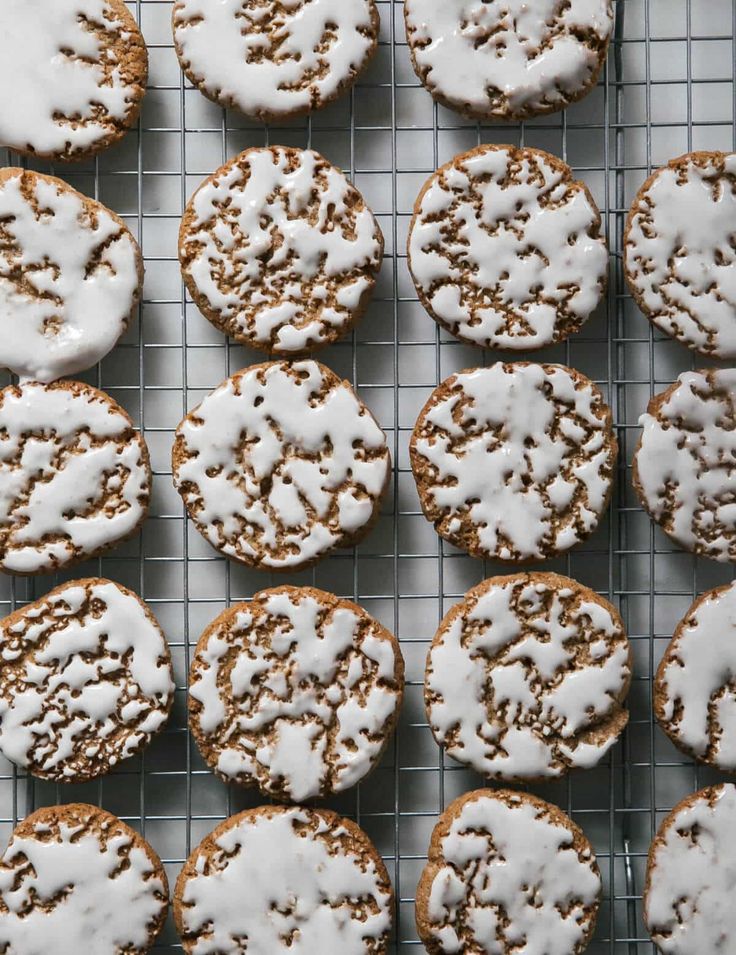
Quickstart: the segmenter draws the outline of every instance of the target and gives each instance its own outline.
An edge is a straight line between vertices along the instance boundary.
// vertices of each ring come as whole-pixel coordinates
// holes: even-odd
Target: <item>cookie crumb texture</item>
[[[411,463],[424,514],[444,539],[476,556],[518,562],[544,559],[567,550],[593,532],[608,504],[617,452],[611,414],[598,388],[581,373],[560,365],[520,363],[498,364],[454,374],[436,388],[420,414],[411,439]]]
[[[253,366],[228,378],[179,424],[173,450],[173,478],[193,522],[206,539],[225,555],[244,564],[276,570],[292,570],[310,564],[336,548],[353,545],[365,535],[377,517],[381,498],[389,479],[391,463],[385,435],[365,405],[357,397],[348,383],[314,360],[295,362],[272,362]]]
[[[317,589],[285,587],[264,591],[221,614],[205,631],[198,644],[190,674],[190,725],[203,757],[225,781],[258,786],[264,795],[296,802],[340,792],[358,783],[376,764],[395,725],[403,694],[403,663],[397,639],[358,606]]]
[[[115,764],[139,752],[165,723],[173,700],[174,688],[170,655],[163,633],[148,607],[130,590],[103,578],[88,578],[61,585],[44,597],[14,612],[0,623],[0,753],[39,778],[63,782],[81,782],[107,773]]]
[[[629,216],[625,238],[625,268],[627,280],[637,304],[655,326],[693,350],[712,358],[731,359],[736,358],[736,282],[734,278],[736,259],[736,154],[697,152],[673,160],[647,180],[635,199]]]
[[[610,0],[495,0],[406,0],[404,8],[407,38],[415,71],[423,84],[439,102],[470,117],[479,119],[518,120],[557,111],[586,95],[595,86],[606,57],[613,28],[613,8]]]
[[[178,879],[174,896],[174,915],[185,953],[196,955],[218,952],[239,953],[349,953],[353,955],[384,955],[387,951],[394,901],[388,875],[379,854],[361,828],[330,811],[299,808],[262,807],[231,817],[205,838],[186,863]]]
[[[627,723],[628,715],[623,705],[631,680],[630,649],[619,614],[609,603],[571,579],[554,574],[540,573],[491,578],[473,589],[444,618],[429,650],[425,683],[425,702],[432,733],[449,755],[490,778],[518,781],[560,777],[570,769],[594,767],[609,750]]]
[[[576,955],[585,948],[594,930],[602,882],[591,846],[581,830],[557,807],[531,795],[502,790],[477,790],[455,800],[442,815],[432,835],[427,864],[417,889],[416,928],[430,955],[461,952],[494,955],[511,955],[522,950],[529,955]]]
[[[683,373],[673,385],[650,401],[647,413],[640,418],[642,432],[634,457],[632,478],[635,489],[645,509],[670,537],[686,550],[722,562],[736,562],[736,489],[733,482],[736,470],[736,369],[708,369]]]
[[[147,81],[147,50],[138,26],[122,0],[4,0],[0,6],[0,88],[13,93],[4,97],[0,124],[0,143],[18,152],[56,160],[80,160],[93,155],[120,139],[138,116]]]
[[[608,251],[600,232],[601,217],[586,186],[573,178],[572,169],[560,160],[540,150],[507,146],[482,146],[458,156],[434,173],[425,185],[417,201],[408,240],[408,261],[420,300],[435,321],[462,340],[479,346],[507,349],[532,349],[558,342],[577,332],[601,300],[607,283]]]
[[[189,291],[201,311],[217,328],[239,341],[275,355],[291,355],[325,345],[343,336],[366,309],[382,262],[383,238],[379,225],[360,194],[337,168],[314,151],[286,147],[250,148],[226,164],[202,184],[185,209],[179,236],[179,254],[182,272]]]

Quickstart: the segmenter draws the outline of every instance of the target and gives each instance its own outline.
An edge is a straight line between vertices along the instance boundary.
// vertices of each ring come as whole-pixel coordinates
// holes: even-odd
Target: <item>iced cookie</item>
[[[135,533],[147,515],[151,478],[147,447],[126,412],[108,395],[79,381],[64,381],[48,384],[26,382],[0,390],[0,571],[24,575],[54,572],[61,568],[99,554]]]
[[[550,154],[534,149],[484,145],[455,157],[431,176],[417,198],[408,239],[408,262],[420,300],[435,321],[462,340],[479,346],[507,349],[536,349],[565,339],[580,328],[603,297],[607,283],[608,251],[600,232],[601,216],[585,184],[574,179],[570,167]]]
[[[585,96],[595,85],[605,61],[613,27],[613,8],[611,0],[486,0],[405,0],[404,8],[407,39],[414,67],[419,79],[437,101],[474,119],[519,120],[556,111]]]
[[[17,168],[0,169],[0,364],[18,376],[46,382],[81,371],[97,363],[110,351],[125,330],[138,302],[143,278],[143,262],[139,246],[122,220],[101,204],[77,192],[60,179]]]
[[[488,777],[512,782],[559,777],[574,768],[588,768],[597,764],[612,747],[629,719],[623,704],[631,681],[631,652],[619,614],[610,603],[573,580],[553,573],[520,574],[490,578],[468,592],[446,615],[435,636],[428,655],[425,682],[425,703],[430,726],[437,742],[444,745],[448,754]]]
[[[177,0],[173,8],[173,30],[175,47],[182,68],[192,83],[207,97],[225,108],[234,108],[262,122],[271,122],[306,113],[329,104],[349,88],[374,54],[378,43],[379,16],[374,0],[288,0],[276,3],[271,0],[224,0],[214,3],[203,0]]]
[[[432,834],[427,863],[417,888],[416,917],[418,931],[429,955],[465,952],[511,955],[522,951],[531,955],[574,955],[584,950],[594,931],[601,890],[601,879],[593,851],[583,832],[557,807],[529,794],[500,790],[475,790],[457,799],[445,810]]]
[[[314,151],[286,147],[250,148],[223,166],[201,185],[186,207],[179,234],[179,254],[184,282],[200,310],[217,328],[239,341],[271,354],[288,356],[321,347],[345,335],[367,307],[383,257],[383,237],[377,222],[358,191],[348,182],[343,173]]]
[[[0,5],[0,88],[6,91],[0,113],[0,144],[20,153],[64,161],[88,158],[119,140],[137,120],[147,81],[147,51],[141,32],[123,0],[4,0]]]
[[[309,565],[337,547],[351,546],[363,538],[377,518],[381,499],[390,475],[391,461],[384,433],[348,383],[317,362],[306,360],[298,362],[272,362],[251,366],[225,380],[185,417],[177,429],[173,452],[174,482],[196,527],[212,545],[228,557],[248,565],[273,570],[293,570]]]
[[[594,531],[608,504],[618,447],[612,428],[612,416],[597,386],[576,370],[555,364],[497,363],[488,368],[479,368],[451,375],[433,391],[418,418],[410,444],[411,464],[424,513],[442,537],[473,555],[515,563],[546,559],[569,549]]]
[[[205,838],[190,856],[177,881],[174,896],[174,918],[187,955],[223,952],[283,953],[287,955],[329,953],[380,955],[387,953],[394,901],[390,881],[381,857],[364,832],[351,821],[326,810],[265,806],[230,817]]]

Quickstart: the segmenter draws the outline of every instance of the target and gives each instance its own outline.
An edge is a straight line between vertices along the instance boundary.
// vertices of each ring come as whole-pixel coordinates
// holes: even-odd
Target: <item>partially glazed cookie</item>
[[[572,547],[594,531],[609,502],[617,449],[611,414],[597,386],[579,372],[561,365],[520,363],[494,365],[453,374],[435,389],[418,417],[410,444],[411,464],[424,514],[442,537],[474,556],[494,558],[513,563],[547,559]]]

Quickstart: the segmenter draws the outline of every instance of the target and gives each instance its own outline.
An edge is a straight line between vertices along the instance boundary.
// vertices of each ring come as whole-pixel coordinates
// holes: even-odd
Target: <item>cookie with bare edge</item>
[[[383,238],[379,225],[360,194],[337,168],[314,151],[288,147],[249,148],[220,168],[199,187],[185,209],[179,233],[179,256],[184,280],[195,303],[210,322],[236,340],[271,354],[289,356],[321,347],[343,337],[366,310],[383,257]]]
[[[22,575],[49,573],[99,554],[134,534],[147,516],[151,481],[151,474],[147,446],[126,411],[107,394],[81,382],[68,380],[47,384],[29,381],[0,390],[0,571]]]
[[[683,373],[669,388],[651,398],[647,411],[639,420],[642,430],[633,459],[632,482],[642,505],[658,525],[680,546],[701,556],[724,562],[736,562],[736,369],[707,369]]]
[[[42,952],[76,955],[87,950],[97,955],[144,955],[152,947],[164,923],[168,906],[168,886],[165,870],[156,852],[139,834],[111,813],[85,803],[72,803],[37,810],[17,825],[0,860],[0,949],[10,955],[37,955]]]
[[[700,354],[719,359],[736,359],[736,282],[733,277],[736,264],[736,153],[696,152],[674,159],[647,179],[635,198],[627,222],[624,247],[625,273],[630,290],[639,307],[655,326]]]
[[[601,216],[585,183],[574,179],[571,167],[550,154],[537,149],[484,145],[459,155],[435,172],[424,186],[416,200],[408,241],[408,262],[420,301],[435,321],[461,340],[479,346],[514,350],[538,348],[564,340],[583,325],[602,298],[607,284],[608,250],[600,231]]]
[[[98,202],[83,195],[59,179],[18,168],[0,169],[0,365],[18,376],[46,382],[87,369],[102,359],[113,347],[124,332],[139,300],[143,277],[143,260],[139,247],[123,220]]]
[[[174,43],[181,67],[191,82],[207,97],[225,108],[234,108],[259,121],[272,122],[304,114],[327,105],[347,91],[375,53],[378,41],[379,17],[375,0],[292,0],[275,4],[270,0],[229,0],[211,4],[202,0],[176,0],[173,9]]]
[[[601,878],[591,846],[583,832],[557,807],[527,793],[482,789],[458,797],[443,813],[432,834],[426,866],[421,875],[416,895],[416,922],[419,935],[429,954],[472,952],[511,955],[522,950],[529,955],[576,955],[585,949],[594,931],[601,890]]]
[[[291,363],[280,361],[251,366],[225,380],[185,417],[178,427],[173,449],[173,472],[175,484],[197,529],[220,553],[247,565],[272,570],[293,570],[307,566],[337,548],[352,546],[365,536],[378,517],[381,499],[390,478],[391,462],[384,432],[348,383],[312,359]]]
[[[518,120],[558,111],[587,95],[596,84],[606,58],[613,27],[613,6],[611,0],[510,0],[478,3],[474,0],[405,0],[404,9],[407,40],[416,74],[436,101],[473,119]]]
[[[22,154],[62,161],[86,159],[118,141],[137,120],[147,83],[148,63],[146,45],[136,22],[123,0],[4,0],[0,6],[0,88],[13,93],[4,96],[0,122],[0,144]]]
[[[617,453],[611,413],[597,386],[578,371],[559,365],[519,362],[474,369],[453,374],[434,390],[418,417],[410,443],[411,464],[423,511],[441,537],[473,555],[515,563],[547,559],[567,550],[593,533],[608,505]]]
[[[213,952],[294,953],[339,953],[382,955],[388,952],[388,937],[392,922],[394,899],[388,874],[380,856],[366,834],[355,823],[329,810],[264,806],[230,817],[205,838],[189,857],[177,880],[173,902],[174,919],[186,954],[195,955]]]
[[[445,616],[433,640],[427,658],[424,695],[429,725],[438,744],[443,745],[449,755],[491,779],[520,782],[560,777],[572,769],[595,767],[611,748],[629,720],[624,703],[630,685],[632,669],[631,651],[619,613],[609,602],[574,580],[552,573],[523,573],[488,579],[468,592]]]

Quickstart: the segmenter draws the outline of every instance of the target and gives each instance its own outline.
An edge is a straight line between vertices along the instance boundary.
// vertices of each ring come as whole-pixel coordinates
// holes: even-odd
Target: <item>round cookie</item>
[[[538,348],[561,341],[578,331],[602,298],[607,284],[608,250],[600,232],[601,216],[585,184],[574,179],[571,168],[555,157],[538,149],[483,145],[459,155],[429,177],[416,201],[408,239],[408,263],[421,303],[436,322],[463,341],[479,346],[514,350]]]
[[[619,614],[610,603],[573,580],[553,573],[521,573],[510,576],[490,578],[468,592],[445,616],[433,640],[427,658],[424,695],[429,725],[438,744],[444,746],[449,755],[491,779],[520,782],[558,777],[573,769],[595,766],[612,747],[629,719],[623,704],[632,678],[631,652]]]
[[[119,140],[137,120],[147,81],[148,63],[146,46],[136,22],[123,0],[4,0],[0,6],[0,88],[13,93],[4,97],[0,124],[0,144],[23,154],[63,161],[89,158]]]
[[[734,490],[734,477],[736,473],[736,369],[707,369],[683,373],[667,390],[651,398],[647,411],[639,420],[642,430],[633,459],[632,482],[643,507],[668,535],[682,547],[699,555],[723,562],[736,561],[736,494]]]
[[[404,9],[407,40],[415,72],[424,86],[438,102],[473,119],[520,120],[557,111],[586,96],[596,84],[606,58],[613,27],[613,8],[611,0],[517,0],[441,0],[405,0]]]
[[[624,247],[625,273],[630,290],[639,307],[655,326],[693,350],[711,358],[730,359],[736,358],[736,284],[733,277],[736,258],[736,153],[696,152],[674,159],[647,179],[634,200],[627,222]]]
[[[177,881],[173,901],[175,921],[186,955],[204,955],[211,952],[245,952],[293,955],[343,952],[347,955],[386,955],[395,897],[382,859],[364,832],[355,823],[327,810],[265,806],[235,815],[218,826],[191,854]]]
[[[339,97],[351,86],[378,48],[379,14],[374,0],[232,0],[210,3],[200,0],[176,0],[173,9],[174,43],[181,67],[189,79],[206,96],[224,108],[234,108],[262,122],[283,120],[324,107]]]
[[[592,848],[584,834],[559,808],[527,793],[482,789],[462,795],[446,809],[432,833],[427,862],[416,891],[416,918],[418,933],[429,955],[464,952],[512,955],[522,950],[529,955],[576,955],[584,950],[594,931],[601,891],[601,878]]]
[[[35,955],[52,951],[61,955],[78,955],[86,950],[97,955],[145,955],[153,945],[163,925],[168,907],[168,882],[158,855],[138,833],[112,814],[88,804],[74,803],[39,809],[18,824],[0,861],[0,949],[11,955]]]
[[[520,363],[494,365],[453,374],[434,390],[416,421],[410,445],[411,464],[424,514],[440,536],[473,555],[515,563],[546,559],[569,549],[594,531],[608,504],[617,452],[611,413],[596,385],[579,372],[561,365]]]
[[[102,359],[117,344],[138,304],[143,278],[143,261],[140,249],[124,222],[102,204],[79,193],[60,179],[17,168],[0,169],[0,365],[21,377],[46,382],[87,369]]]
[[[295,570],[309,565],[336,548],[351,546],[363,538],[378,517],[381,499],[390,478],[391,463],[385,435],[369,411],[348,384],[324,366],[310,359],[297,362],[271,362],[249,367],[227,379],[186,416],[177,429],[173,450],[173,480],[197,529],[219,552],[244,564],[271,570]]]
[[[26,382],[0,390],[0,571],[22,575],[49,573],[101,553],[135,533],[147,515],[151,478],[148,449],[125,410],[105,393],[78,381],[64,381],[47,384]]]
[[[271,354],[289,356],[328,344],[345,335],[367,308],[383,257],[383,237],[378,223],[361,196],[338,169],[313,150],[277,146],[245,150],[214,173],[198,188],[186,207],[179,232],[179,256],[184,280],[195,303],[210,322],[234,339]]]
[[[404,667],[398,640],[358,605],[315,588],[288,586],[261,591],[250,602],[238,604],[221,613],[203,632],[192,660],[189,684],[190,728],[204,759],[224,781],[257,786],[265,796],[297,802],[341,792],[359,782],[377,763],[396,725],[403,695]]]
[[[39,778],[61,782],[81,782],[103,775],[122,760],[139,753],[166,721],[173,701],[174,689],[171,660],[166,640],[152,612],[136,594],[121,585],[102,578],[88,578],[62,584],[43,597],[0,620],[0,751],[5,757]]]

